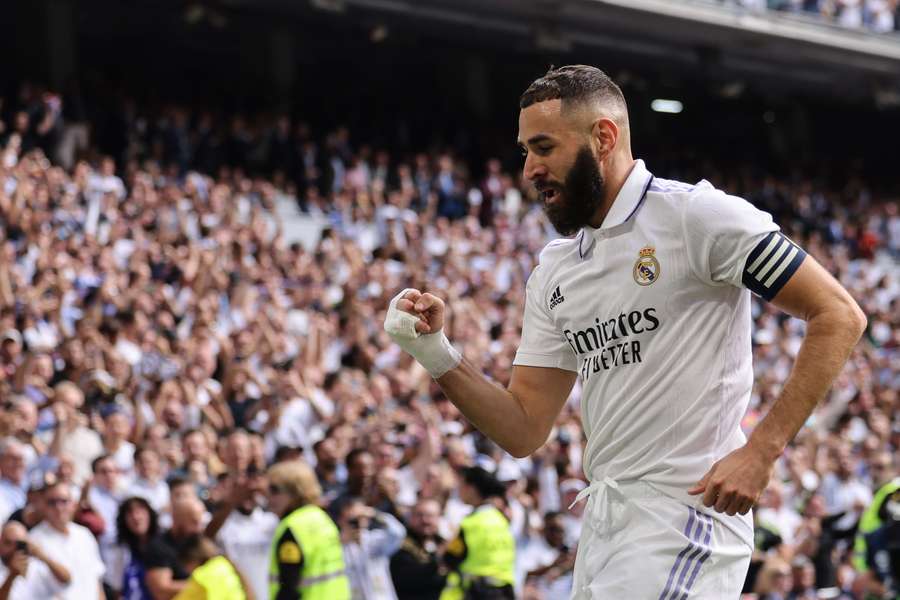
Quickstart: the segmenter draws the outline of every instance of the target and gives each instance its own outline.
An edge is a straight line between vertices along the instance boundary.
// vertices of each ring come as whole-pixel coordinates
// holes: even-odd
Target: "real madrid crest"
[[[645,246],[639,252],[639,256],[634,265],[633,270],[633,275],[635,282],[642,286],[647,286],[652,284],[659,278],[661,271],[660,263],[655,256],[655,248],[652,246]]]

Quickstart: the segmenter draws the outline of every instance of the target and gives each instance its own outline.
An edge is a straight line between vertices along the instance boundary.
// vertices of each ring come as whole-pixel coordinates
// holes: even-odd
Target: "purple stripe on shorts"
[[[691,567],[697,568],[697,563],[691,564],[699,557],[698,563],[705,561],[708,557],[704,555],[709,551],[709,547],[700,544],[700,539],[703,535],[702,532],[694,540],[696,543],[694,552],[692,552],[690,558],[684,565],[678,578],[678,582],[672,587],[672,600],[679,600],[686,597],[691,588],[684,580],[688,573],[691,572]],[[708,516],[698,512],[697,519],[702,525],[703,530],[705,530],[707,541],[712,533],[712,520]]]
[[[679,553],[671,569],[665,586],[658,599],[659,600],[664,600],[668,595],[671,584],[684,556],[693,548],[693,543],[689,542],[687,546]],[[695,517],[696,511],[691,507],[689,507],[689,518],[687,522],[683,533],[685,537],[690,540],[693,536],[691,532]]]
[[[695,565],[691,575],[686,584],[686,588],[679,600],[686,600],[701,567],[711,554],[711,549],[709,545],[711,537],[711,532],[713,524],[712,518],[710,516],[700,513],[700,518],[707,520],[708,524],[707,532],[703,543],[706,549],[704,553]]]

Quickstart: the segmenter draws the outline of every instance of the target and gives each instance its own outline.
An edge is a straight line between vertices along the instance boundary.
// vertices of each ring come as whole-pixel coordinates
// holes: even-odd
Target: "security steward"
[[[282,518],[275,532],[270,553],[270,577],[269,600],[349,600],[351,596],[349,580],[346,575],[342,549],[338,529],[327,513],[318,506],[322,492],[313,470],[300,460],[294,460],[277,464],[268,471],[269,484],[268,488],[269,508]]]
[[[499,507],[503,506],[505,488],[492,474],[480,467],[469,467],[462,470],[462,482],[459,492],[461,501],[477,508],[462,520],[458,536],[447,546],[444,559],[452,571],[447,579],[447,583],[439,600],[514,600],[514,578],[515,544],[508,520]]]
[[[178,553],[179,559],[191,575],[185,588],[175,596],[172,600],[262,600],[253,598],[250,588],[243,576],[220,551],[212,540],[201,536],[193,536]]]

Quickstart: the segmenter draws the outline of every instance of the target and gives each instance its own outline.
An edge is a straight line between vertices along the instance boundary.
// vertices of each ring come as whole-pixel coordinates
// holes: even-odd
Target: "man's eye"
[[[554,148],[551,146],[542,146],[537,148],[538,152],[538,153],[542,155],[546,155],[550,153],[550,151]]]
[[[526,148],[522,147],[520,147],[520,153],[522,157],[527,157],[528,151]]]

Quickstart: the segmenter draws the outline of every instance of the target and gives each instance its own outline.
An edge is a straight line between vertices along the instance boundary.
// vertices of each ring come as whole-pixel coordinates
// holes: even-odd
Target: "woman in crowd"
[[[149,544],[158,534],[157,514],[145,499],[138,497],[130,497],[121,504],[117,519],[118,543],[109,560],[105,583],[116,593],[121,600],[153,600],[145,581],[145,568],[143,562],[144,554]]]

